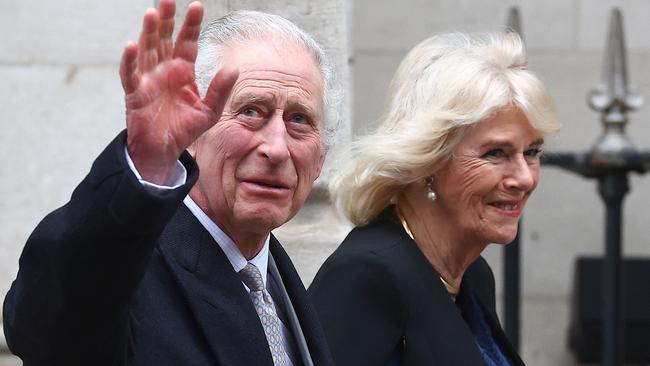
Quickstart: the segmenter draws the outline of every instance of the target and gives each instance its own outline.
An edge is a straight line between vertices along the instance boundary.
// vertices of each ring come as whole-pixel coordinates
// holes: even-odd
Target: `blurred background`
[[[100,151],[125,126],[123,98],[117,70],[123,44],[130,39],[137,39],[142,13],[156,2],[152,0],[120,0],[86,3],[70,0],[53,2],[1,0],[0,31],[2,37],[0,50],[1,109],[0,155],[7,157],[0,167],[0,294],[3,298],[17,272],[19,255],[29,234],[44,215],[66,202],[77,183],[81,180]],[[586,94],[600,84],[609,15],[614,6],[622,10],[627,45],[629,82],[639,94],[648,97],[650,82],[650,2],[643,0],[511,0],[241,0],[205,0],[206,19],[215,18],[232,9],[259,9],[283,15],[307,30],[331,52],[347,95],[342,108],[342,125],[338,141],[340,147],[373,128],[382,110],[387,86],[399,62],[409,49],[432,34],[450,31],[503,30],[509,9],[515,5],[520,11],[523,36],[527,44],[530,68],[545,82],[554,97],[563,128],[559,134],[547,139],[546,151],[588,151],[601,133],[600,115],[587,107]],[[528,204],[521,236],[521,356],[528,365],[580,365],[567,345],[575,261],[579,256],[603,254],[605,209],[594,182],[552,167],[543,167],[540,185]],[[307,286],[323,261],[351,228],[333,210],[324,193],[330,170],[336,169],[336,159],[328,158],[327,167],[305,209],[292,222],[277,230],[276,235],[284,242]],[[650,258],[650,176],[632,174],[624,206],[622,254],[627,258]],[[650,106],[645,106],[629,115],[628,133],[637,148],[650,151]],[[492,245],[484,253],[496,275],[498,300],[503,296],[503,247]],[[21,365],[20,361],[8,354],[4,338],[0,335],[0,366]],[[180,15],[190,1],[183,0],[177,2]],[[646,278],[644,291],[650,295],[650,278]]]

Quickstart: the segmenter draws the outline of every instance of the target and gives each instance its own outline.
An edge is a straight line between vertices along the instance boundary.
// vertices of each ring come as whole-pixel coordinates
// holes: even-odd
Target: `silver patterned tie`
[[[269,293],[265,287],[259,269],[253,264],[249,262],[239,273],[242,282],[250,289],[250,296],[256,310],[261,321],[269,346],[273,360],[275,366],[283,366],[287,365],[286,354],[283,344],[281,332],[282,332],[280,320],[277,315],[273,301]]]

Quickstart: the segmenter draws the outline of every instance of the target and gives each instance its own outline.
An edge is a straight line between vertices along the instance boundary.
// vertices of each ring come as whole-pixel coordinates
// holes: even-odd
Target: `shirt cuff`
[[[124,149],[127,162],[131,170],[139,181],[148,192],[152,193],[156,193],[177,188],[186,183],[187,177],[187,171],[181,162],[177,160],[175,166],[166,182],[161,185],[149,182],[143,179],[137,170],[133,161],[128,152],[128,150],[125,145]]]

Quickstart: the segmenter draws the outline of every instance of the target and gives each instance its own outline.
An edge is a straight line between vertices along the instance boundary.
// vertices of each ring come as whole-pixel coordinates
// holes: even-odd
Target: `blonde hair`
[[[330,193],[340,210],[356,225],[364,225],[370,222],[386,207],[393,202],[407,185],[420,180],[434,172],[446,162],[461,139],[465,128],[481,121],[503,108],[511,105],[520,109],[535,128],[542,133],[556,132],[559,128],[551,97],[541,81],[528,69],[524,45],[518,35],[506,32],[474,34],[453,33],[434,36],[425,40],[413,48],[402,61],[391,83],[387,106],[377,130],[354,143],[347,153],[342,168],[330,180]]]

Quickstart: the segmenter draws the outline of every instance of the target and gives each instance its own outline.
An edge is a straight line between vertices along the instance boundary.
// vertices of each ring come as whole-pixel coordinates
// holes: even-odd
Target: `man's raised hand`
[[[120,76],[125,93],[127,128],[127,149],[143,179],[153,183],[162,184],[167,180],[180,154],[202,134],[219,120],[230,91],[238,76],[237,70],[225,67],[220,70],[210,84],[205,99],[201,99],[195,82],[194,65],[197,53],[197,43],[204,9],[198,1],[190,4],[183,24],[175,43],[171,40],[174,27],[175,0],[160,0],[159,9],[149,9],[145,12],[142,29],[138,43],[128,42],[125,46],[120,66]]]

